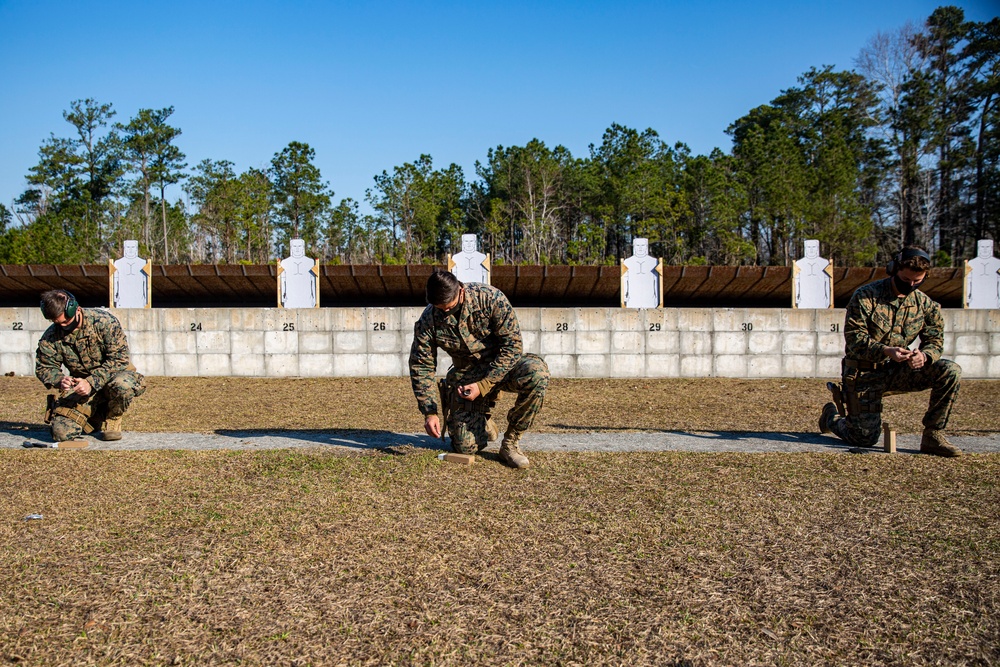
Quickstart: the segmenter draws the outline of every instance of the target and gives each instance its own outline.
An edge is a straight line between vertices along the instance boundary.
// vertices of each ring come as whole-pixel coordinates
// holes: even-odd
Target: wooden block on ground
[[[883,423],[883,441],[884,451],[888,453],[896,453],[896,431],[892,429],[888,423]]]
[[[472,465],[475,461],[475,455],[470,455],[455,453],[443,453],[438,455],[438,459],[444,461],[465,465]]]
[[[62,449],[73,449],[86,448],[89,444],[87,440],[81,439],[73,440],[62,441],[55,443],[55,448]]]

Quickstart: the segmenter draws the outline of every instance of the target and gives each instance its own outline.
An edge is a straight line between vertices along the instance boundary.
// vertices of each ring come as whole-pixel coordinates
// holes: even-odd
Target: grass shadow
[[[831,436],[823,434],[802,432],[750,431],[699,430],[679,429],[641,429],[622,427],[595,427],[554,423],[550,426],[571,431],[579,431],[596,433],[611,432],[633,432],[671,434],[682,434],[689,437],[712,440],[733,441],[749,439],[759,439],[786,442],[849,447],[849,445]]]
[[[597,433],[609,432],[632,432],[668,434],[672,433],[711,438],[720,437],[735,439],[754,437],[815,444],[824,444],[829,438],[825,435],[816,433],[802,432],[759,431],[743,430],[716,430],[712,429],[700,430],[687,429],[619,427],[574,425],[561,423],[552,423],[547,426],[572,431],[577,431]]]
[[[48,434],[49,430],[49,426],[43,423],[6,421],[0,421],[0,433],[6,433],[12,435],[28,435],[35,432],[42,432]]]
[[[660,429],[640,429],[617,427],[593,427],[564,424],[551,424],[551,426],[570,431],[579,431],[593,433],[640,433],[675,434],[694,439],[716,442],[725,450],[726,443],[755,440],[795,445],[799,444],[820,446],[834,451],[865,454],[870,453],[884,453],[880,442],[871,447],[864,448],[856,447],[839,439],[831,434],[824,434],[803,432],[753,431],[707,431]],[[897,453],[919,454],[919,448],[897,446]]]
[[[308,445],[345,447],[368,450],[407,447],[437,451],[451,451],[450,447],[440,439],[423,434],[403,434],[385,430],[359,429],[309,429],[303,430],[293,429],[242,430],[218,429],[213,432],[224,437],[266,444],[279,440],[286,441],[298,441]]]
[[[831,434],[774,432],[747,432],[684,432],[691,437],[727,442],[737,442],[741,440],[757,439],[778,442],[819,445],[830,449],[854,454],[885,453],[881,440],[870,447],[859,447],[848,443]],[[896,452],[902,454],[920,454],[919,448],[897,446]]]
[[[547,426],[554,428],[564,429],[567,431],[577,431],[598,433],[605,432],[635,432],[658,433],[685,432],[669,429],[642,428],[628,427],[600,426],[593,426],[579,425],[560,423],[548,423]]]
[[[714,440],[733,441],[752,439],[760,439],[790,443],[798,443],[845,447],[850,446],[839,439],[829,435],[812,433],[766,432],[744,431],[681,431],[687,435],[694,438]]]

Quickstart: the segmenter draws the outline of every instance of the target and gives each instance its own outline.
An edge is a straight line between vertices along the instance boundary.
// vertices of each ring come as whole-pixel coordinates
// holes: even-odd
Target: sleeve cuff
[[[484,379],[476,383],[481,395],[484,396],[490,392],[494,386],[494,384]]]

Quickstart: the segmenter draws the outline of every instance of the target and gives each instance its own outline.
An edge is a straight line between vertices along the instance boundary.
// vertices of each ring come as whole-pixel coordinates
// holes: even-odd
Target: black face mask
[[[464,293],[460,292],[459,298],[456,304],[450,309],[441,311],[443,316],[447,317],[449,316],[453,316],[457,317],[458,314],[464,301]]]
[[[916,284],[911,284],[902,280],[897,276],[893,275],[893,283],[896,291],[905,296],[916,290],[923,281],[922,280]]]
[[[64,334],[70,334],[78,328],[80,320],[80,316],[75,316],[70,322],[65,325],[60,325],[61,329]]]

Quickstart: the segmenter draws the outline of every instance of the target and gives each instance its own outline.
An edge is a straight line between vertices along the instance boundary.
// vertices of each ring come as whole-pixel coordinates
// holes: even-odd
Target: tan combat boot
[[[117,417],[119,418],[105,420],[102,426],[100,438],[105,441],[115,441],[123,439],[121,430],[122,426],[122,417]]]
[[[832,432],[831,423],[834,417],[839,414],[836,406],[834,402],[829,402],[824,405],[819,421],[819,428],[821,433],[828,433]]]
[[[924,429],[920,446],[920,452],[933,455],[945,457],[957,457],[961,455],[961,450],[950,443],[943,432],[944,431],[927,428]]]
[[[486,430],[487,438],[489,442],[493,442],[497,440],[499,436],[499,430],[496,424],[492,418],[488,418],[486,424]]]
[[[515,468],[521,469],[529,467],[529,460],[523,453],[518,445],[519,435],[514,435],[506,432],[500,448],[499,455],[501,461]]]

